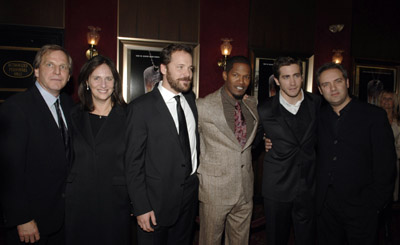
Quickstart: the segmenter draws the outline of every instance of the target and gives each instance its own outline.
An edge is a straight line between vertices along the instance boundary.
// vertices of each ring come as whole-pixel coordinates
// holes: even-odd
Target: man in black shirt
[[[319,244],[364,244],[376,244],[377,232],[378,214],[391,198],[393,190],[396,156],[392,131],[387,119],[385,111],[375,106],[350,98],[348,92],[349,82],[346,71],[339,64],[329,63],[322,66],[317,72],[317,78],[319,90],[328,103],[321,108],[318,130],[317,173],[317,190],[316,194],[318,214],[317,218],[318,236]]]

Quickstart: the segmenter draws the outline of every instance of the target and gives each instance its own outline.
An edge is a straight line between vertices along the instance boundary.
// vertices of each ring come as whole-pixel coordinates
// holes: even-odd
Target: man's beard
[[[179,78],[175,80],[175,79],[172,78],[168,72],[167,73],[166,75],[167,81],[172,89],[179,93],[183,93],[189,91],[191,86],[190,85],[191,83],[189,82],[189,86],[187,87],[186,87],[179,82],[179,81],[191,81],[190,77]]]

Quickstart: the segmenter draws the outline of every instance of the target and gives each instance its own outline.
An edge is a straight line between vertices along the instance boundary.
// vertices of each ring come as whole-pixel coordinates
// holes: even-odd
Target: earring
[[[87,91],[89,91],[89,87],[87,83],[86,86],[87,84]]]

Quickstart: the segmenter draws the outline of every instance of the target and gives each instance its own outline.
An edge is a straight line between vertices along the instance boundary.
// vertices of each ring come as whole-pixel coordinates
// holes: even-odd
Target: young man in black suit
[[[264,207],[266,219],[266,232],[268,244],[287,244],[292,224],[297,244],[303,244],[307,245],[315,243],[315,227],[314,204],[315,182],[315,161],[316,155],[315,151],[317,116],[320,105],[320,98],[313,94],[303,91],[302,65],[301,60],[289,57],[280,57],[275,62],[273,67],[275,80],[280,89],[274,97],[270,98],[258,106],[258,110],[261,128],[258,133],[257,142],[264,135],[272,141],[273,147],[264,157],[263,171],[262,192],[264,199]]]
[[[70,144],[68,127],[69,123],[69,112],[73,102],[68,96],[60,92],[69,80],[72,69],[72,60],[68,53],[62,47],[55,45],[45,45],[38,52],[34,61],[34,72],[37,82],[25,92],[15,95],[4,102],[0,109],[0,169],[2,218],[7,230],[7,244],[21,244],[19,242],[45,244],[64,244],[64,239],[64,188],[69,164]]]
[[[131,102],[128,107],[126,160],[128,189],[133,205],[133,212],[138,222],[138,236],[139,244],[191,244],[197,205],[198,181],[196,173],[197,165],[198,138],[197,127],[197,112],[194,93],[190,91],[193,73],[192,56],[192,50],[188,45],[172,44],[161,50],[161,71],[163,78],[152,91]]]
[[[319,90],[328,103],[321,108],[320,118],[318,127],[317,186],[316,196],[318,216],[317,216],[319,244],[333,245],[344,244],[361,244],[365,245],[377,243],[377,236],[378,214],[388,202],[392,196],[394,184],[396,157],[393,134],[384,110],[375,106],[350,98],[348,93],[349,83],[346,72],[339,64],[329,63],[318,69],[316,76]]]

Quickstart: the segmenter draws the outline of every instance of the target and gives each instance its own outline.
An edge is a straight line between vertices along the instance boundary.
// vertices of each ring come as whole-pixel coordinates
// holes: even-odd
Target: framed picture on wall
[[[50,44],[55,44],[63,46],[64,36],[64,30],[59,28],[36,27],[32,26],[10,25],[6,25],[0,24],[0,104],[12,95],[22,92],[33,85],[35,81],[34,74],[33,62],[37,52],[43,45]],[[68,83],[65,89],[70,86],[72,86],[72,83]]]
[[[356,64],[355,71],[355,84],[353,94],[363,101],[373,104],[377,104],[378,100],[379,93],[383,90],[385,90],[397,93],[398,92],[397,73],[397,69],[394,65],[393,67],[389,66],[367,65],[361,64],[363,65]]]
[[[119,38],[119,43],[118,62],[117,66],[122,77],[123,83],[123,94],[124,98],[128,103],[132,100],[152,90],[155,84],[159,82],[162,78],[160,71],[160,51],[166,46],[171,43],[176,43],[178,42],[143,39],[127,38]],[[198,79],[198,72],[195,71],[199,68],[199,45],[192,43],[183,43],[193,47],[193,63],[195,70],[193,77],[193,90],[197,96],[198,94],[198,88],[199,84]]]
[[[255,67],[254,90],[254,96],[259,99],[257,100],[260,102],[266,98],[270,97],[275,95],[278,88],[277,87],[275,83],[274,78],[272,66],[273,66],[275,60],[270,58],[256,58],[255,63]]]
[[[266,99],[266,98],[274,96],[279,90],[279,86],[277,86],[274,80],[273,69],[273,65],[276,59],[270,58],[266,58],[256,57],[255,60],[254,84],[254,88],[253,95],[257,98],[259,103]],[[304,77],[303,88],[305,90],[307,89],[308,73],[308,60],[302,60],[302,72]]]
[[[0,68],[1,66],[0,75],[0,103],[4,102],[7,98],[16,93],[23,92],[35,82],[33,78],[34,74],[33,61],[36,54],[39,48],[22,47],[4,46],[0,46]]]

